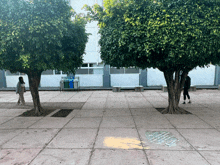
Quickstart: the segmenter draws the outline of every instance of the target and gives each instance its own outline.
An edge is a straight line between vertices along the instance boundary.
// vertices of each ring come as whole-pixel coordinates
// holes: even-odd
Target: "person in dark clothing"
[[[186,95],[189,101],[188,103],[191,103],[190,98],[188,91],[190,88],[191,82],[191,78],[188,76],[187,76],[185,81],[183,94],[184,98],[184,100],[183,104],[186,104],[185,100],[186,102]]]

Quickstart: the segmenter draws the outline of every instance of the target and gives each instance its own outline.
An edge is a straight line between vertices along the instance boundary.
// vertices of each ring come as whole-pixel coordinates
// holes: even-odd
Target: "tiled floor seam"
[[[135,125],[135,128],[137,132],[139,139],[141,143],[142,149],[139,150],[142,150],[144,153],[145,157],[148,164],[148,165],[152,165],[151,164],[149,160],[146,152],[145,152],[143,143],[141,139],[141,137],[137,128],[137,126],[132,113],[131,110],[130,106],[128,102],[127,97],[125,97],[126,99],[127,105],[128,103],[129,110],[131,114],[131,116]]]
[[[17,134],[13,137],[5,142],[3,143],[5,144],[0,145],[0,150],[3,149],[2,146],[13,139],[17,136],[25,131],[25,129],[21,128],[23,129],[18,129],[20,130],[24,130],[22,131],[21,132]],[[15,128],[15,130],[19,130],[17,129]],[[9,129],[4,129],[7,130]]]
[[[90,154],[89,160],[88,161],[88,165],[92,164],[91,163],[92,156],[95,150],[94,146],[95,148],[95,144],[97,139],[101,124],[102,123],[104,114],[103,112],[103,114],[101,120],[99,124],[99,125],[96,135],[93,145],[92,150]],[[107,102],[109,94],[110,93],[108,93],[105,104],[104,108],[104,112],[106,111]],[[91,95],[90,96],[91,98]]]
[[[44,151],[45,149],[50,143],[50,142],[54,141],[53,140],[63,129],[73,118],[75,118],[75,116],[80,112],[77,112],[74,116],[74,117],[73,117],[61,128],[54,128],[60,130],[52,137],[54,138],[50,138],[52,139],[47,143],[45,145],[39,152],[30,162],[28,165],[30,165],[38,156],[42,151],[43,153],[43,149]],[[41,128],[44,129],[46,128]]]
[[[198,150],[185,138],[178,130],[177,128],[176,130],[183,138],[189,145],[190,143],[190,145],[202,158],[207,161],[208,164],[209,162],[209,165],[213,165],[198,151],[200,150]]]

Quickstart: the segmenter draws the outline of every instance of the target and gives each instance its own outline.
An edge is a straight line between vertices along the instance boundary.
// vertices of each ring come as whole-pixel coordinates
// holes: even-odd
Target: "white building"
[[[83,66],[77,71],[75,76],[79,77],[79,85],[82,87],[100,87],[123,86],[130,86],[143,85],[144,87],[149,86],[157,86],[166,85],[163,73],[157,69],[149,68],[145,70],[130,68],[129,69],[123,68],[119,69],[113,68],[108,65],[104,66],[100,57],[100,48],[98,43],[99,39],[97,22],[91,22],[93,23],[88,23],[86,28],[87,32],[92,34],[89,38],[88,42],[86,46],[86,53],[84,56]],[[200,68],[198,67],[190,72],[189,75],[191,78],[191,85],[216,85],[220,84],[220,71],[219,66],[210,65],[208,68]],[[40,87],[59,87],[60,83],[61,77],[66,77],[67,75],[61,71],[49,70],[42,73]],[[1,70],[0,75],[0,87],[15,87],[17,83],[18,77],[22,75],[27,87],[29,86],[28,81],[28,76],[20,73],[12,74],[8,71],[2,72]],[[102,0],[70,0],[70,4],[77,13],[86,13],[82,8],[84,4],[91,6],[98,2],[99,5],[103,5]]]

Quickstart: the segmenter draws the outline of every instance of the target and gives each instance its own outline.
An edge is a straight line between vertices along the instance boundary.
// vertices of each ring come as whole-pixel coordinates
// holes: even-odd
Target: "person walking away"
[[[25,87],[25,83],[23,79],[23,77],[19,77],[19,82],[17,83],[16,94],[19,94],[19,98],[17,104],[18,105],[19,105],[21,101],[21,105],[25,105],[24,94],[25,91],[26,93]]]
[[[190,98],[188,91],[190,88],[191,82],[191,78],[187,75],[184,86],[184,90],[183,94],[184,96],[184,100],[183,104],[186,104],[185,100],[186,102],[186,95],[189,101],[188,103],[191,103]]]

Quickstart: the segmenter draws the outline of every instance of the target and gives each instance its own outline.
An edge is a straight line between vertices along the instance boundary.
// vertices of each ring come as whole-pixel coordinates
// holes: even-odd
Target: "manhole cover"
[[[69,115],[69,113],[70,113],[74,110],[72,109],[62,109],[60,110],[50,117],[65,117]]]
[[[145,133],[146,137],[151,143],[155,143],[157,144],[169,146],[169,147],[176,146],[176,142],[180,141],[172,135],[172,133],[165,131],[160,131],[158,132],[154,131],[152,132],[147,132]]]

